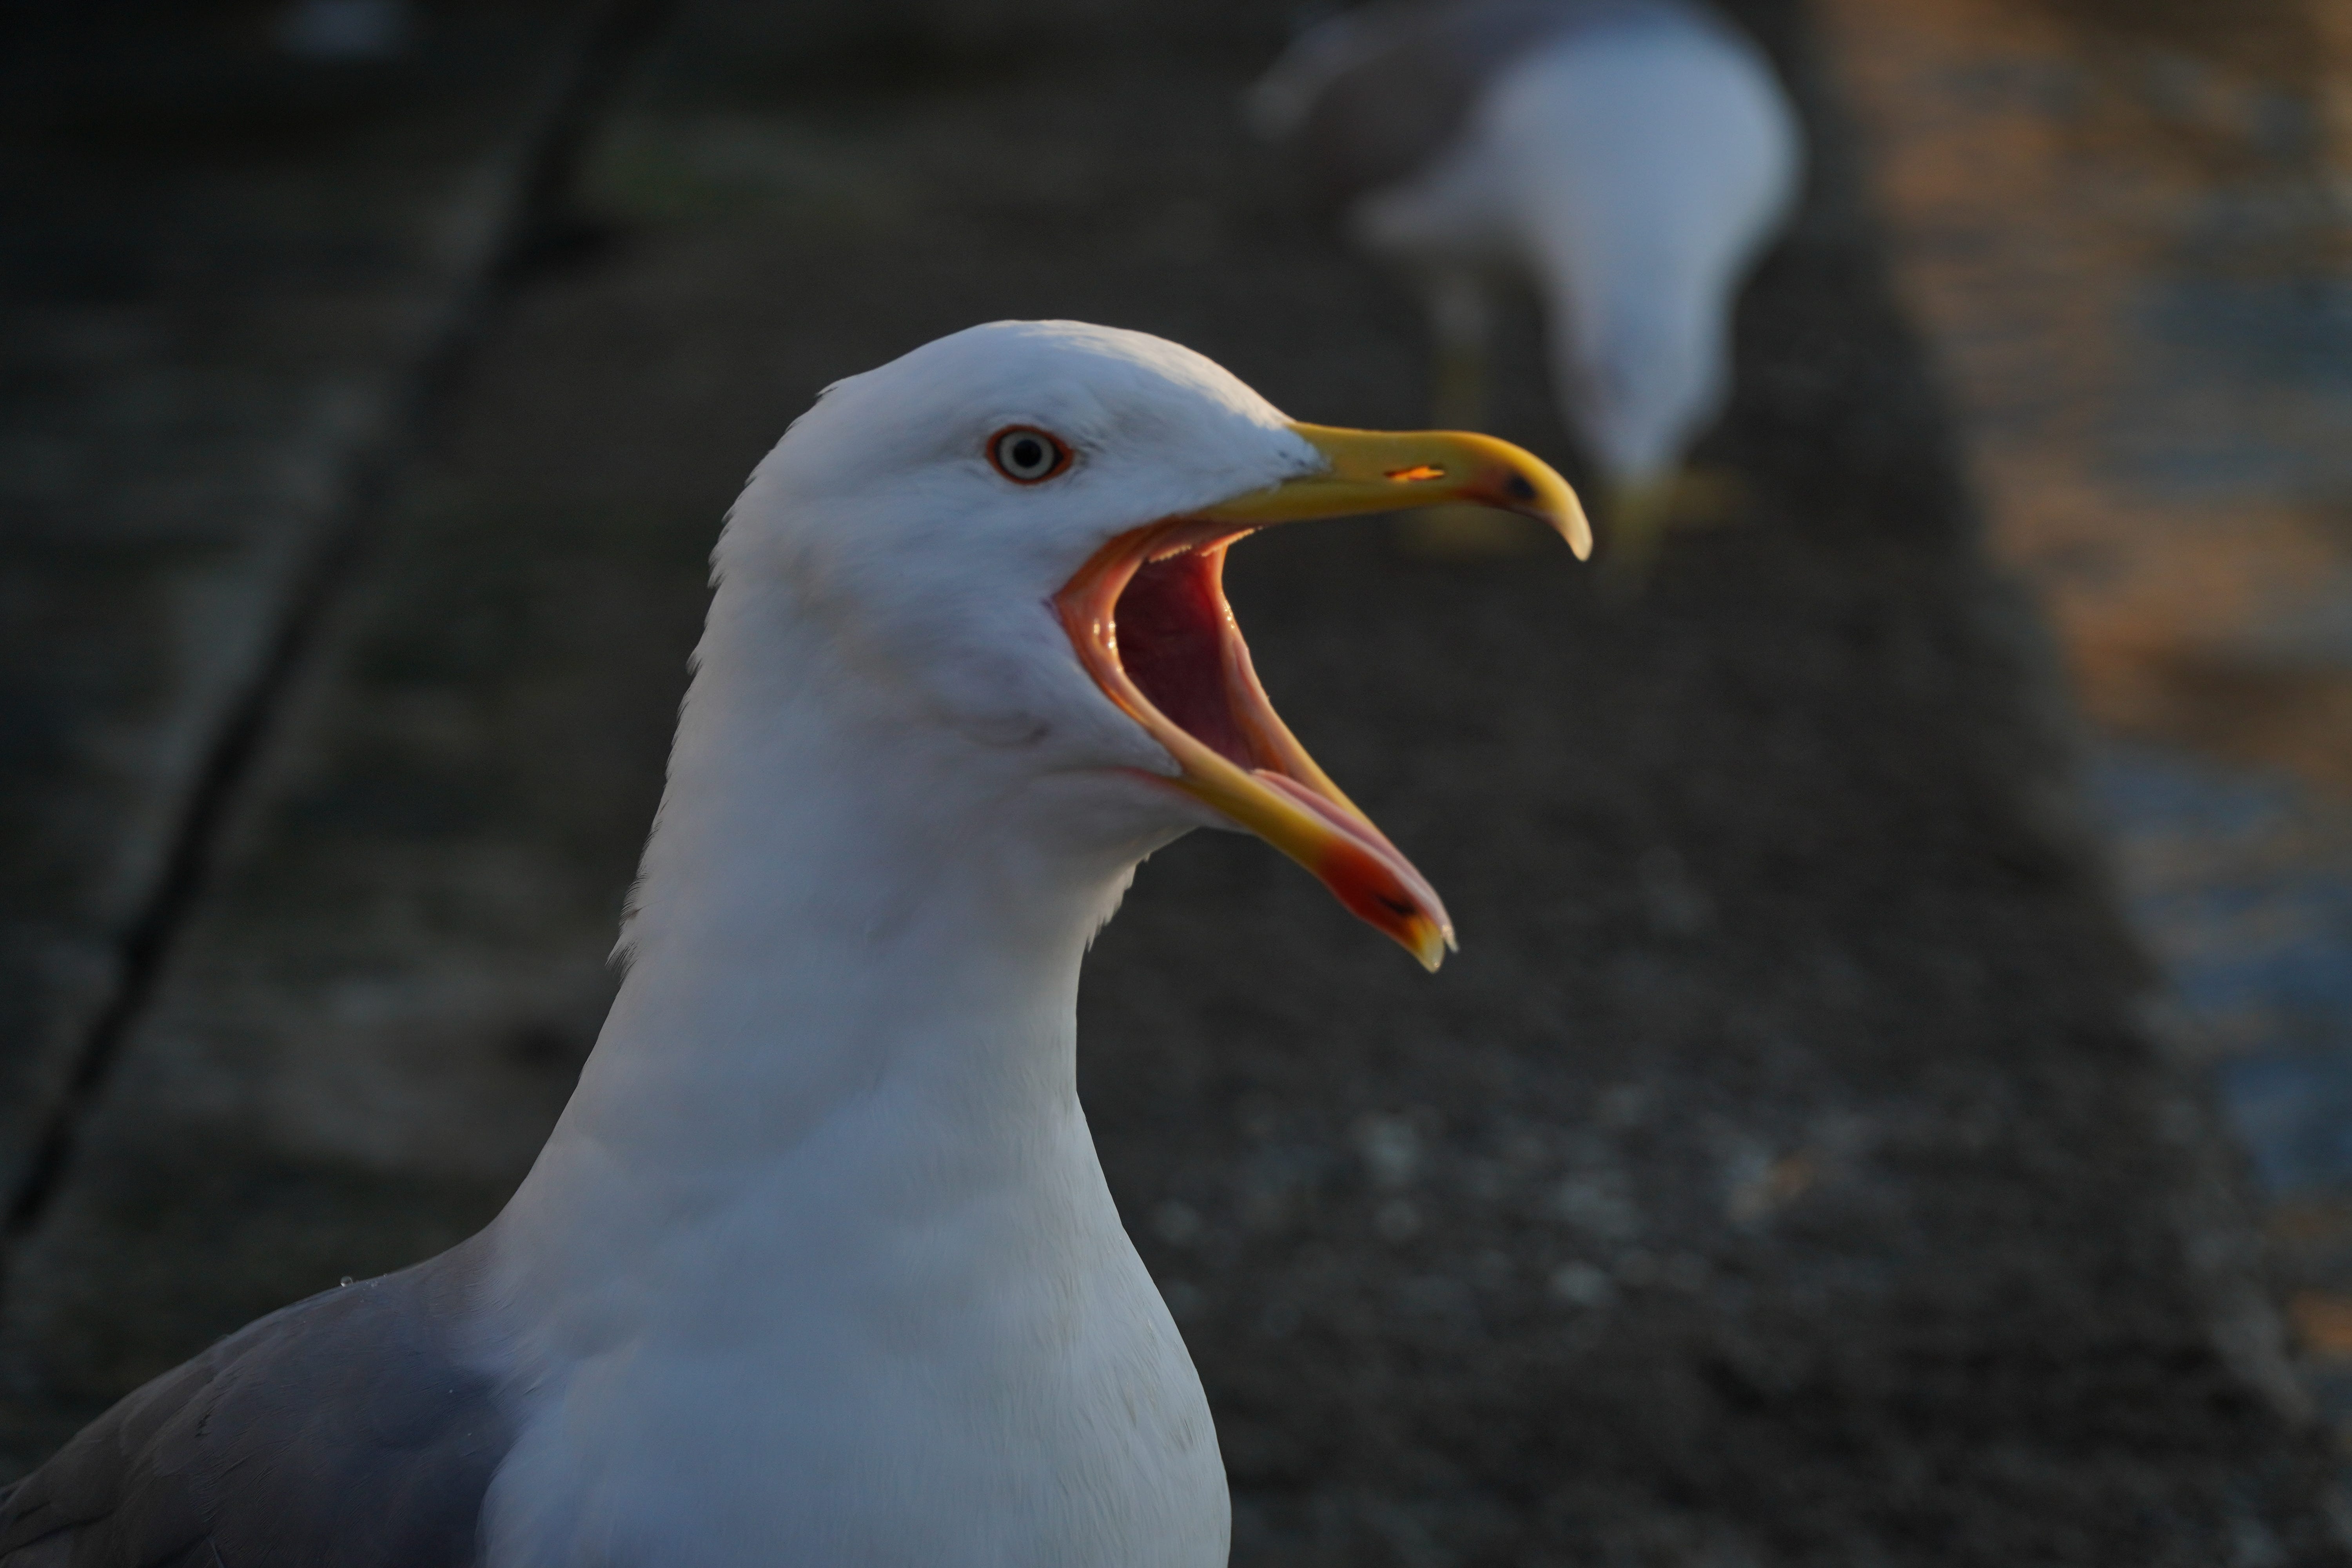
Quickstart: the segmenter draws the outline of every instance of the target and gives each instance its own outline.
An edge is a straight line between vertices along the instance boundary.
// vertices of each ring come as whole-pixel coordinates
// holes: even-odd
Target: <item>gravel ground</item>
[[[2064,739],[2032,615],[1981,562],[1939,408],[1886,291],[1850,158],[1795,11],[1745,6],[1808,97],[1824,163],[1800,229],[1759,276],[1741,321],[1742,392],[1707,456],[1746,477],[1743,521],[1676,538],[1645,592],[1613,595],[1559,552],[1444,565],[1400,552],[1380,523],[1294,528],[1238,550],[1230,587],[1268,688],[1302,738],[1446,894],[1465,948],[1433,981],[1261,844],[1203,836],[1161,854],[1098,944],[1083,998],[1083,1087],[1116,1191],[1208,1381],[1236,1491],[1236,1563],[1779,1564],[2334,1564],[2328,1461],[2282,1373],[2226,1160],[2138,1016],[2145,975],[2075,823]],[[0,1298],[1,1448],[26,1462],[119,1389],[286,1297],[453,1240],[493,1210],[561,1100],[608,984],[598,964],[653,796],[716,520],[751,462],[824,382],[978,319],[1066,314],[1161,331],[1216,356],[1300,418],[1381,426],[1417,423],[1419,348],[1402,298],[1334,248],[1232,121],[1236,91],[1281,39],[1271,15],[1201,6],[1046,27],[976,25],[948,52],[932,24],[780,32],[771,7],[689,4],[590,161],[582,200],[604,237],[525,288],[387,521],[238,826],[236,847]],[[1566,461],[1527,351],[1507,357],[1496,427]]]

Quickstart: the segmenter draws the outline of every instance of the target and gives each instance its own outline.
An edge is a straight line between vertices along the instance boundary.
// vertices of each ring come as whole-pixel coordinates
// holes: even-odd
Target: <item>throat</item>
[[[1075,1000],[1084,948],[1122,892],[1134,857],[1068,855],[1055,844],[1043,811],[1013,792],[972,788],[967,759],[891,744],[805,699],[793,705],[729,679],[736,665],[706,658],[684,713],[657,828],[648,847],[627,941],[629,969],[570,1105],[499,1226],[502,1253],[538,1283],[512,1282],[528,1296],[574,1291],[593,1279],[665,1278],[666,1291],[688,1288],[675,1270],[712,1271],[693,1289],[735,1290],[756,1258],[759,1277],[789,1281],[802,1258],[878,1247],[986,1201],[1013,1212],[1088,1187],[1109,1207],[1075,1092]],[[718,1228],[725,1247],[687,1248],[684,1238]]]
[[[1084,945],[1118,889],[1002,885],[994,857],[965,858],[936,841],[889,853],[868,824],[842,830],[812,832],[791,847],[701,846],[709,871],[682,890],[648,868],[626,975],[558,1135],[590,1132],[605,1150],[625,1149],[664,1168],[744,1166],[788,1157],[831,1120],[880,1101],[902,1116],[954,1121],[931,1131],[932,1148],[1002,1131],[1029,1118],[1059,1114],[1075,1102],[1075,999]]]

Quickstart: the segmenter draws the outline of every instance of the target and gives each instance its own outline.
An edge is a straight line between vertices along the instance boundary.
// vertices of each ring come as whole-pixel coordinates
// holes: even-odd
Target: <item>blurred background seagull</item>
[[[1689,446],[1721,410],[1730,387],[1730,314],[1744,274],[1795,207],[1804,153],[1797,116],[1762,51],[1715,13],[1685,0],[1427,0],[1348,11],[1303,35],[1254,89],[1247,107],[1256,130],[1290,148],[1356,244],[1406,273],[1425,297],[1433,341],[1435,424],[1480,425],[1496,285],[1531,285],[1542,308],[1553,393],[1585,458],[1606,487],[1612,555],[1638,565],[1673,514],[1719,511],[1729,502],[1723,480],[1691,479],[1679,467]],[[1519,537],[1505,524],[1457,508],[1417,519],[1417,537],[1433,548],[1486,549]]]
[[[976,327],[829,388],[755,470],[718,544],[714,595],[622,947],[627,972],[576,1091],[531,1173],[489,1228],[438,1258],[283,1309],[132,1394],[0,1500],[0,1566],[251,1568],[734,1568],[889,1563],[907,1568],[1222,1568],[1229,1546],[1226,1485],[1207,1405],[1176,1328],[1119,1222],[1076,1094],[1075,1003],[1081,957],[1145,855],[1197,825],[1252,830],[1305,864],[1351,910],[1435,968],[1453,931],[1429,884],[1310,760],[1266,701],[1220,587],[1226,547],[1264,525],[1453,500],[1523,512],[1590,546],[1574,496],[1549,468],[1507,443],[1464,434],[1388,435],[1297,425],[1201,355],[1139,333],[1052,321]]]

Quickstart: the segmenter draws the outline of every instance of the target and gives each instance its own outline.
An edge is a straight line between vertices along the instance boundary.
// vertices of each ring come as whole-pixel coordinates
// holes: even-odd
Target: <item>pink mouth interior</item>
[[[1433,889],[1369,820],[1293,773],[1294,764],[1316,772],[1302,757],[1264,700],[1236,623],[1222,591],[1222,571],[1229,536],[1172,552],[1138,566],[1114,603],[1108,647],[1130,682],[1161,717],[1322,823],[1333,836],[1304,858],[1348,909],[1396,935],[1399,921],[1425,917],[1451,942],[1451,929]]]
[[[1140,691],[1163,716],[1224,758],[1247,770],[1275,761],[1260,755],[1233,702],[1226,643],[1240,637],[1221,588],[1223,548],[1202,545],[1148,562],[1137,570],[1115,604],[1116,649],[1120,665]]]

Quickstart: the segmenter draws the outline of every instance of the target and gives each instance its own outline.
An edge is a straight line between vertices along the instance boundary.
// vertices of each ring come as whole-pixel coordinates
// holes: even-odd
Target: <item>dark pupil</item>
[[[1017,469],[1026,471],[1042,466],[1045,455],[1042,444],[1034,438],[1024,437],[1013,443],[1011,451],[1012,466]]]

